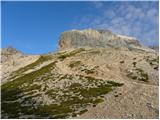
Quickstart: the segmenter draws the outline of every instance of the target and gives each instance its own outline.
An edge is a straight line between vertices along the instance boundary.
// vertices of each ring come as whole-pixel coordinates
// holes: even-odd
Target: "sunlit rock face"
[[[120,35],[115,34],[108,30],[100,30],[86,29],[84,30],[72,30],[63,32],[60,37],[59,48],[59,50],[64,50],[74,48],[83,47],[81,46],[94,47],[112,47],[124,49],[128,49],[134,46],[138,46],[139,47],[141,46],[136,38]]]
[[[6,62],[9,60],[10,60],[16,57],[17,58],[24,55],[23,54],[23,53],[17,50],[11,46],[8,47],[3,49],[1,49],[0,53],[1,51],[1,63]]]

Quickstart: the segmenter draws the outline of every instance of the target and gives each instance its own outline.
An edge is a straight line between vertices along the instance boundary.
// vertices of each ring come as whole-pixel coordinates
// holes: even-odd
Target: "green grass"
[[[39,90],[41,87],[41,85],[35,85],[37,84],[33,85],[30,85],[24,89],[23,88],[23,92],[26,92],[35,90]]]
[[[96,88],[82,89],[79,90],[80,94],[84,97],[94,97],[106,94],[111,91],[113,90],[111,86],[107,85],[101,85]]]
[[[140,76],[140,78],[138,78],[138,80],[146,82],[148,81],[148,74],[146,73],[141,69],[138,68],[136,69],[137,71]]]
[[[87,76],[82,76],[82,75],[79,77],[82,83],[77,82],[73,83],[72,84],[67,86],[63,89],[56,88],[50,89],[46,88],[45,93],[49,98],[53,99],[59,102],[52,102],[52,103],[48,105],[39,103],[37,107],[35,107],[36,102],[33,98],[38,96],[39,98],[42,94],[34,94],[34,90],[40,91],[39,90],[41,89],[41,85],[33,84],[34,79],[44,74],[49,72],[55,64],[55,62],[52,63],[34,72],[27,74],[27,76],[23,76],[12,81],[4,84],[3,86],[2,84],[2,108],[3,112],[2,117],[3,119],[4,112],[8,114],[9,118],[19,118],[19,113],[23,113],[25,115],[34,115],[33,118],[54,118],[52,119],[61,118],[68,118],[71,116],[76,117],[74,116],[80,115],[88,111],[86,106],[95,106],[100,103],[101,103],[105,100],[102,96],[113,90],[115,87],[119,87],[123,85],[124,84],[114,82],[112,81],[106,81],[102,79],[98,79],[93,77]],[[71,75],[67,75],[62,76],[61,79],[67,79],[72,80],[75,78]],[[88,87],[88,85],[84,86],[82,82],[86,82],[91,85],[92,81],[93,82],[98,84],[96,86]],[[23,97],[25,97],[22,102],[18,102],[14,100],[16,100]],[[22,96],[24,95],[18,96],[22,93],[24,93],[27,92],[27,96]],[[24,88],[18,87],[23,85],[24,83],[28,86],[22,87]],[[61,95],[57,95],[58,91],[64,93]],[[27,106],[22,106],[22,104],[27,104]],[[13,101],[9,103],[5,101]],[[74,93],[77,95],[73,96],[73,94]]]
[[[83,109],[85,110],[82,110],[77,114],[81,115],[88,111],[87,109]]]
[[[82,87],[83,86],[79,83],[74,83],[70,85],[71,90],[73,87],[73,89],[78,87]]]
[[[128,77],[132,79],[141,81],[146,82],[148,82],[149,77],[147,76],[149,75],[142,70],[143,69],[137,68],[135,69],[136,73],[131,73],[127,74]]]
[[[53,62],[48,65],[43,67],[38,70],[32,72],[24,75],[20,77],[15,79],[12,81],[7,82],[7,83],[2,85],[1,90],[2,88],[2,92],[5,88],[7,90],[11,90],[17,88],[17,86],[22,85],[24,83],[32,83],[34,79],[42,75],[42,74],[50,72],[50,71],[52,68],[53,67],[54,67],[56,62]]]
[[[72,68],[77,66],[81,64],[81,61],[73,61],[69,64],[69,68],[70,66]]]
[[[14,79],[17,75],[23,75],[21,74],[30,69],[32,69],[36,66],[39,65],[44,62],[52,59],[52,56],[46,55],[44,56],[40,56],[40,58],[34,62],[24,67],[23,67],[16,71],[11,74],[12,77],[10,78]]]
[[[58,57],[60,60],[64,60],[65,58],[70,57],[76,55],[76,54],[81,52],[86,50],[83,48],[78,48],[80,49],[73,50],[73,51],[62,54]]]
[[[46,117],[50,116],[48,117],[53,119],[56,118],[65,118],[70,115],[68,114],[74,111],[68,106],[66,106],[63,104],[59,105],[55,104],[49,104],[51,105],[46,105],[39,107],[39,108],[36,112],[35,114],[45,117]]]
[[[53,89],[51,89],[49,90],[44,94],[50,95],[48,96],[54,95],[56,91]]]
[[[119,87],[125,84],[122,83],[118,83],[113,81],[107,81],[107,83],[111,84],[113,86]]]
[[[63,75],[63,76],[59,78],[59,80],[66,79],[71,79],[69,80],[73,79],[73,76],[68,74],[67,74]]]
[[[5,103],[2,101],[1,105],[2,103],[1,108],[3,110],[2,115],[2,119],[3,117],[3,113],[8,113],[6,114],[10,117],[8,118],[18,118],[19,117],[18,113],[19,113],[21,106],[22,105],[18,102],[17,102],[11,104]]]
[[[97,98],[97,99],[92,102],[92,103],[96,105],[96,104],[104,102],[104,99],[100,98]]]
[[[2,106],[2,110],[9,114],[9,115],[11,118],[17,116],[19,110],[20,111],[21,111],[23,107],[22,107],[16,102],[17,103],[12,102],[10,103],[6,103],[6,101],[15,101],[22,97],[23,96],[18,96],[24,92],[26,92],[31,91],[36,89],[40,89],[41,86],[35,85],[30,85],[32,84],[34,79],[38,77],[47,72],[51,72],[50,71],[53,66],[54,68],[55,62],[53,62],[46,66],[41,68],[41,69],[38,70],[27,74],[16,79],[12,81],[10,81],[6,83],[1,86],[1,98]],[[19,87],[25,83],[26,85],[27,83],[26,89],[20,89]],[[29,98],[28,101],[30,100]],[[14,110],[15,109],[17,110]]]
[[[91,74],[95,73],[95,69],[84,69],[80,70],[83,71],[87,74]]]
[[[81,78],[85,81],[86,81],[86,79],[89,84],[94,84],[92,83],[97,84],[98,84],[98,83],[103,81],[103,79],[98,79],[94,77],[89,76],[85,76]]]
[[[54,68],[55,62],[53,62],[46,66],[41,68],[41,69],[38,70],[27,74],[12,81],[7,82],[7,83],[2,85],[1,87],[2,95],[2,100],[6,100],[7,99],[9,100],[17,97],[15,96],[20,93],[22,92],[17,88],[20,87],[22,84],[27,83],[29,87],[27,89],[31,90],[36,88],[38,87],[38,88],[41,86],[30,86],[30,84],[32,84],[34,79],[38,77],[47,72],[50,72],[50,70],[53,66]]]
[[[155,58],[147,58],[146,60],[151,66],[155,66],[158,67],[159,63],[159,57]]]
[[[96,51],[94,50],[88,50],[88,53],[95,54],[100,54],[101,52],[97,50]]]

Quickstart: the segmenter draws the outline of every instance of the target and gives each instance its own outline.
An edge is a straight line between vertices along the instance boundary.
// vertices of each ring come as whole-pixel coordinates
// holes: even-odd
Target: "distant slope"
[[[17,70],[20,69],[20,68],[32,63],[33,62],[38,59],[39,55],[26,55],[21,52],[10,46],[9,47],[2,49],[1,50],[1,65],[0,63],[1,68],[2,80],[1,79],[2,84],[7,81],[7,80],[9,76],[9,74],[13,73],[12,72]]]

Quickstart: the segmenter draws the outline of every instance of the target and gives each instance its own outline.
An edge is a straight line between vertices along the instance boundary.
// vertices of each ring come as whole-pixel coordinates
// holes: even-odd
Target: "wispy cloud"
[[[97,9],[102,8],[104,4],[102,4],[104,3],[100,1],[96,2],[98,1],[93,1],[92,3]]]
[[[84,27],[99,28],[109,29],[114,32],[119,34],[123,34],[136,37],[143,43],[148,45],[151,44],[157,44],[158,42],[159,17],[158,8],[158,2],[92,2],[91,5],[93,7],[99,11],[99,15],[94,15],[94,14],[83,17],[78,21],[79,25]]]

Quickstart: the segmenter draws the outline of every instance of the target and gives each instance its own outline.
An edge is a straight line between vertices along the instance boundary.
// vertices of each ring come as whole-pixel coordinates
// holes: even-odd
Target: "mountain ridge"
[[[146,118],[158,118],[159,112],[158,90],[159,86],[159,57],[158,52],[141,46],[139,43],[128,40],[128,37],[119,41],[119,36],[115,36],[109,31],[99,31],[105,34],[103,39],[106,44],[99,43],[102,34],[93,30],[78,32],[74,30],[61,36],[59,43],[60,43],[60,50],[55,53],[51,53],[43,55],[26,55],[22,57],[16,54],[11,58],[1,63],[2,68],[2,86],[1,84],[2,102],[2,118],[90,118],[98,119],[106,118],[123,118],[121,119],[130,118],[140,118],[138,119]],[[108,40],[110,44],[108,45],[105,40]],[[96,47],[96,45],[100,45],[100,47]],[[114,43],[114,40],[119,42]],[[120,45],[117,48],[116,45]],[[89,40],[89,42],[85,41]]]
[[[83,30],[72,30],[63,32],[60,37],[59,46],[59,51],[64,50],[72,48],[85,47],[101,47],[108,48],[112,47],[122,49],[128,49],[138,47],[139,49],[142,48],[143,50],[143,47],[136,38],[122,35],[115,34],[108,30],[97,30],[89,29],[85,29]],[[145,47],[145,49],[150,49],[147,47]]]

